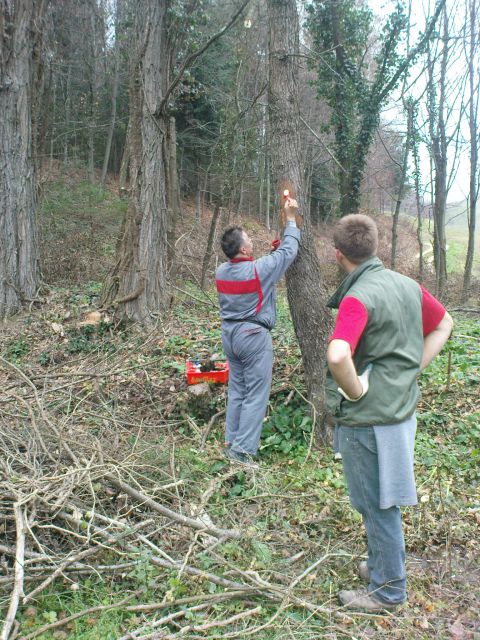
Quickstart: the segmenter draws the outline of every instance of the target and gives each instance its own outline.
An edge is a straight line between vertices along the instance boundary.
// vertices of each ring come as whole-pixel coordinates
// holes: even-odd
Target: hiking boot
[[[359,563],[358,568],[358,574],[361,579],[366,582],[370,582],[370,575],[368,567],[367,561],[363,561]]]
[[[370,612],[393,611],[397,609],[401,604],[395,604],[385,603],[378,600],[370,593],[365,588],[360,590],[344,590],[339,592],[338,596],[341,602],[347,609],[356,610],[360,610]]]
[[[249,454],[236,451],[230,448],[225,448],[223,453],[226,458],[233,464],[238,464],[246,467],[252,470],[255,470],[259,469],[259,465],[253,461],[253,458]]]

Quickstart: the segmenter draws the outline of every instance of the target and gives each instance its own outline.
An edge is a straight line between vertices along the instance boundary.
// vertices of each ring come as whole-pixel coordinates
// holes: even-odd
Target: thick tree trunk
[[[161,63],[166,59],[165,40],[166,5],[152,0],[137,4],[136,12],[135,53],[130,93],[130,201],[117,254],[117,263],[104,286],[103,305],[116,305],[120,316],[143,323],[149,323],[166,308],[167,296],[167,212],[166,189],[168,159],[165,155],[165,140],[169,124],[167,116],[159,109],[166,87],[165,69]]]
[[[325,348],[330,322],[330,316],[323,301],[325,297],[319,261],[311,228],[307,196],[304,183],[304,169],[299,134],[301,124],[298,103],[298,89],[297,85],[298,67],[299,25],[295,0],[268,0],[270,40],[269,46],[269,120],[273,173],[279,186],[284,179],[292,185],[304,218],[301,246],[297,259],[286,274],[288,298],[293,321],[303,358],[306,384],[309,398],[315,408],[317,425],[323,424],[324,407]]]
[[[0,214],[0,319],[12,314],[20,308],[23,300],[34,297],[39,279],[36,228],[35,174],[32,147],[32,96],[33,56],[35,28],[39,18],[38,7],[28,0],[19,0],[13,3],[6,0],[0,0]]]

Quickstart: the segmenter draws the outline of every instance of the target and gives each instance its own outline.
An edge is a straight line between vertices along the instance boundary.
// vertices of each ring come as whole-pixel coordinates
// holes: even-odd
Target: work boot
[[[358,568],[358,574],[361,579],[366,582],[370,582],[370,575],[368,567],[367,561],[363,561],[359,563]]]
[[[339,592],[338,596],[341,602],[347,609],[356,610],[360,610],[370,612],[393,611],[397,609],[400,605],[396,604],[385,603],[378,600],[364,588],[359,590],[344,590]]]
[[[259,470],[259,465],[253,461],[253,457],[246,453],[238,452],[230,448],[225,448],[223,453],[226,458],[233,464],[238,464],[246,467],[252,470]]]

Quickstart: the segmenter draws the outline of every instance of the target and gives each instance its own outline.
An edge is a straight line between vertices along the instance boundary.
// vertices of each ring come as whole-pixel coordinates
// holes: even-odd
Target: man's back
[[[361,373],[368,365],[372,365],[369,383],[369,393],[357,403],[346,402],[336,389],[336,385],[330,377],[328,385],[329,407],[335,417],[344,424],[350,426],[364,426],[399,423],[409,417],[415,409],[419,394],[416,379],[420,366],[423,349],[422,314],[422,292],[420,286],[410,278],[386,269],[378,258],[370,258],[345,279],[345,285],[341,292],[342,297],[356,298],[364,307],[368,315],[368,320],[353,357],[356,370]]]

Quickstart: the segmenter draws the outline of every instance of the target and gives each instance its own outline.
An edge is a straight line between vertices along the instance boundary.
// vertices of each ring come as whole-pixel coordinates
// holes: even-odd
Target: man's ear
[[[338,263],[341,263],[343,258],[344,258],[344,254],[338,249],[336,247],[335,252],[335,256]]]

